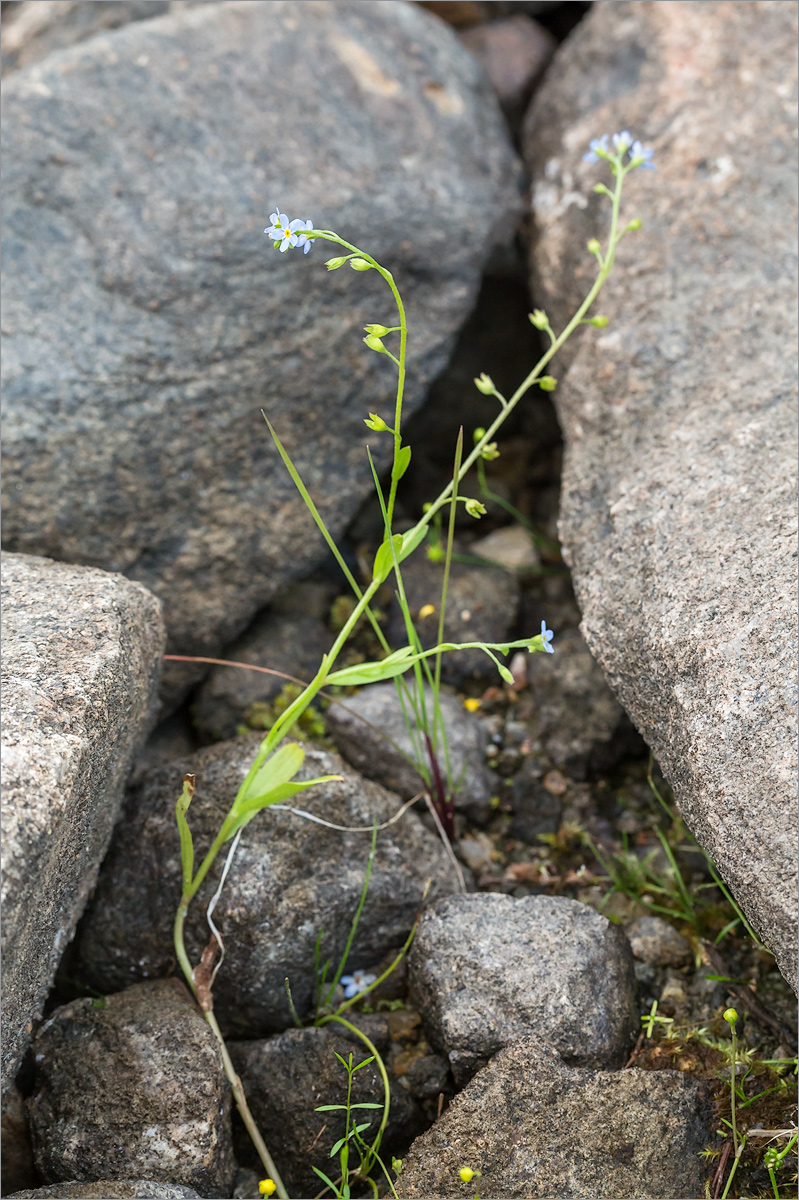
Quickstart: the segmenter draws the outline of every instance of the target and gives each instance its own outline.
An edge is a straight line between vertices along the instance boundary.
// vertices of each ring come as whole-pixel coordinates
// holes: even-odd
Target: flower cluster
[[[298,247],[304,247],[304,253],[308,253],[311,247],[311,241],[306,234],[314,229],[312,221],[304,221],[296,219],[289,222],[288,217],[277,208],[270,218],[271,226],[263,231],[274,241],[281,252],[286,252],[289,248]]]
[[[643,147],[640,140],[634,140],[629,131],[624,131],[610,135],[605,134],[598,138],[592,139],[589,145],[589,152],[583,156],[583,161],[593,163],[602,158],[612,162],[614,158],[623,159],[624,153],[629,153],[628,169],[643,167],[647,169],[655,169],[655,164],[651,161],[654,153],[651,147]],[[609,140],[612,144],[613,150],[609,149]]]

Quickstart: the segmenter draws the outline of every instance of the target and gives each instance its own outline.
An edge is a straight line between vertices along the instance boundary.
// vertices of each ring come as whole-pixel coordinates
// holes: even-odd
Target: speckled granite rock
[[[343,1104],[347,1097],[347,1073],[335,1056],[338,1052],[346,1060],[351,1052],[356,1065],[371,1056],[362,1041],[339,1026],[330,1025],[320,1028],[290,1029],[270,1039],[230,1043],[230,1052],[242,1081],[250,1106],[290,1195],[314,1197],[322,1185],[312,1169],[313,1165],[330,1174],[330,1147],[345,1133],[342,1113],[314,1111],[318,1104]],[[389,1162],[393,1153],[402,1153],[426,1124],[420,1107],[391,1073],[389,1077],[391,1095],[389,1120],[382,1143],[384,1161]],[[358,1121],[371,1121],[370,1130],[363,1135],[372,1142],[382,1116],[382,1106],[385,1094],[381,1076],[375,1062],[356,1073],[351,1097],[354,1103],[378,1103],[381,1109],[359,1112]],[[389,1042],[385,1016],[354,1018],[383,1056],[388,1059]]]
[[[326,714],[327,728],[341,753],[357,770],[408,800],[425,786],[421,777],[400,751],[412,756],[413,748],[395,686],[392,682],[366,687],[344,701],[331,705]],[[440,695],[440,707],[446,729],[453,777],[460,782],[454,807],[480,824],[491,814],[492,779],[484,764],[487,736],[484,726],[466,710],[458,697],[442,691]]]
[[[3,724],[2,957],[3,1083],[11,1081],[28,1042],[32,1020],[39,1016],[59,960],[91,893],[116,820],[133,754],[152,726],[164,632],[158,600],[143,587],[113,574],[24,555],[2,555]]]
[[[712,1108],[703,1100],[701,1084],[687,1075],[670,1071],[649,1072],[637,1068],[614,1072],[571,1069],[550,1049],[531,1037],[501,1051],[453,1101],[430,1131],[418,1138],[402,1161],[402,1193],[410,1200],[474,1196],[476,1184],[464,1185],[458,1171],[464,1164],[480,1169],[479,1194],[485,1200],[526,1200],[530,1197],[566,1197],[577,1200],[690,1200],[704,1195],[709,1169],[700,1155],[714,1135]]]
[[[343,827],[366,827],[366,832],[342,832],[274,808],[261,814],[246,826],[213,918],[225,938],[226,957],[214,986],[215,1012],[224,1028],[239,1037],[261,1037],[293,1025],[284,982],[289,977],[294,1002],[301,1016],[308,1014],[314,992],[314,946],[322,927],[321,960],[340,958],[361,893],[368,856],[372,818],[382,824],[397,812],[399,798],[351,772],[337,755],[309,745],[298,780],[340,773],[344,779],[309,790],[296,798],[296,807]],[[253,760],[262,735],[256,734],[207,748],[192,759],[149,771],[132,790],[103,868],[93,902],[81,926],[79,949],[86,977],[102,989],[115,989],[131,980],[169,973],[173,962],[172,923],[180,892],[180,858],[174,808],[185,771],[195,772],[197,791],[188,814],[198,860],[209,846]],[[447,894],[459,885],[441,841],[410,812],[380,834],[367,900],[350,957],[351,968],[370,968],[404,941],[418,912],[427,878],[432,878],[431,895]],[[224,864],[223,852],[189,912],[186,941],[192,962],[197,962],[209,936],[204,914]]]
[[[623,931],[587,906],[563,897],[532,896],[517,900],[496,893],[451,896],[435,902],[422,917],[409,955],[412,991],[433,1043],[447,1053],[457,1083],[464,1083],[501,1048],[527,1035],[535,1035],[557,1049],[567,1061],[580,1065],[619,1067],[624,1063],[638,1026],[632,953]]]
[[[56,1010],[40,1029],[34,1041],[36,1072],[34,1092],[28,1103],[36,1167],[45,1181],[55,1183],[63,1179],[95,1179],[114,1175],[187,1185],[206,1197],[230,1196],[235,1169],[231,1130],[231,1094],[215,1037],[186,989],[176,979],[138,984],[99,1002],[83,997]]]
[[[9,1200],[71,1200],[192,1200],[200,1195],[194,1189],[175,1184],[161,1183],[150,1180],[119,1180],[113,1179],[88,1182],[71,1181],[31,1190],[19,1191],[10,1196]]]
[[[796,986],[796,496],[796,5],[755,1],[652,4],[635,1],[596,5],[560,53],[529,114],[524,150],[533,178],[535,237],[532,262],[536,298],[560,324],[594,275],[585,240],[607,228],[607,208],[590,190],[603,171],[579,160],[591,136],[627,127],[656,149],[657,174],[639,170],[630,179],[626,212],[643,220],[644,231],[624,239],[617,253],[618,271],[600,302],[610,327],[581,336],[569,375],[555,395],[566,442],[560,533],[583,615],[584,638],[672,784],[681,811],[790,981]]]
[[[260,411],[266,410],[334,534],[340,533],[372,486],[363,419],[369,409],[394,411],[394,367],[362,346],[363,323],[390,317],[393,301],[378,274],[326,273],[324,246],[304,255],[279,255],[262,232],[275,205],[360,241],[397,275],[412,328],[406,401],[409,414],[446,361],[454,335],[471,310],[490,244],[511,242],[520,206],[520,173],[497,106],[476,63],[442,23],[410,4],[386,3],[367,10],[358,0],[235,2],[197,4],[84,41],[8,76],[4,89],[4,457],[5,546],[124,572],[161,596],[173,651],[216,655],[282,587],[324,556],[324,545],[270,438]],[[378,465],[387,464],[388,444],[372,437]],[[173,669],[174,691],[198,672]]]

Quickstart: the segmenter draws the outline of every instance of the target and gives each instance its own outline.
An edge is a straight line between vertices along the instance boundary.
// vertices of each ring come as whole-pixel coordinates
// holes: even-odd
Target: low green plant
[[[349,1053],[347,1061],[335,1051],[337,1059],[347,1071],[347,1091],[345,1103],[316,1106],[315,1112],[343,1112],[345,1116],[344,1135],[333,1144],[330,1153],[330,1159],[339,1156],[339,1177],[335,1181],[314,1165],[313,1170],[339,1200],[350,1200],[353,1179],[370,1184],[374,1196],[378,1197],[378,1187],[370,1174],[375,1164],[379,1164],[392,1195],[396,1198],[397,1194],[389,1174],[379,1154],[380,1143],[388,1120],[388,1105],[372,1102],[352,1103],[353,1078],[357,1071],[375,1062],[381,1065],[378,1055],[374,1054],[353,1066],[353,1053]],[[369,1144],[363,1135],[373,1122],[369,1120],[358,1123],[357,1115],[354,1119],[352,1114],[363,1110],[382,1111],[382,1117],[374,1140]],[[351,1157],[353,1152],[357,1155],[357,1167],[353,1170]]]
[[[544,369],[580,325],[606,326],[607,318],[588,314],[613,268],[618,244],[627,233],[640,229],[640,220],[621,221],[623,181],[632,170],[651,167],[652,152],[625,132],[592,140],[587,160],[608,163],[614,187],[598,182],[593,190],[610,201],[610,227],[605,247],[594,237],[586,245],[597,264],[596,276],[581,305],[558,335],[544,311],[530,313],[531,324],[549,339],[549,346],[510,398],[505,398],[485,373],[474,381],[480,392],[497,400],[498,415],[466,454],[462,429],[455,450],[452,480],[428,506],[413,527],[400,533],[393,530],[398,486],[411,461],[411,447],[402,443],[402,422],[408,338],[405,307],[393,275],[371,255],[330,230],[315,230],[310,221],[290,220],[277,209],[266,232],[280,252],[299,247],[307,254],[315,240],[334,242],[343,252],[325,263],[331,272],[347,265],[357,273],[375,271],[387,284],[396,306],[397,324],[370,323],[365,328],[367,348],[390,362],[396,372],[396,400],[389,420],[374,411],[365,418],[367,428],[391,441],[392,457],[387,493],[368,450],[385,535],[371,566],[371,577],[361,587],[346,562],[272,423],[264,416],[275,447],[352,591],[356,601],[312,679],[273,721],[213,841],[196,870],[188,813],[194,790],[194,779],[188,776],[175,810],[181,840],[182,892],[174,924],[175,952],[183,973],[218,1041],[237,1106],[280,1199],[287,1200],[287,1192],[251,1115],[213,1012],[212,981],[206,962],[193,969],[183,940],[186,914],[225,845],[230,842],[226,871],[243,828],[259,813],[335,776],[297,782],[304,757],[302,746],[284,739],[325,688],[359,686],[389,679],[397,681],[400,700],[414,744],[417,768],[429,786],[439,829],[451,840],[454,829],[454,786],[439,699],[443,653],[476,648],[493,660],[502,679],[512,686],[514,677],[500,659],[514,650],[552,653],[552,634],[542,620],[540,634],[502,643],[444,641],[443,634],[456,513],[460,504],[476,520],[486,511],[481,502],[460,493],[460,483],[474,465],[497,456],[496,433],[532,386],[552,392],[558,381]],[[437,514],[447,518],[447,543],[444,552],[437,644],[425,650],[413,622],[403,582],[402,565],[425,542]],[[407,645],[391,651],[373,607],[380,591],[392,577],[405,625]],[[381,648],[381,657],[341,668],[337,661],[362,618],[366,617]],[[346,1023],[342,1015],[321,1017]]]

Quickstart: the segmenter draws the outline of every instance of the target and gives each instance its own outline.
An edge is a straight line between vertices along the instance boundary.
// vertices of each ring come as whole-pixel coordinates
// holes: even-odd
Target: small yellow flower
[[[464,700],[464,707],[471,713],[478,711],[481,706],[481,701],[476,698],[468,698]]]
[[[470,1167],[462,1167],[459,1172],[460,1178],[465,1183],[469,1183],[475,1177],[475,1173]]]
[[[422,606],[419,611],[419,618],[424,619],[435,614],[436,609],[434,605],[429,603]]]
[[[259,1181],[259,1195],[264,1196],[271,1197],[276,1190],[276,1183],[270,1178]]]

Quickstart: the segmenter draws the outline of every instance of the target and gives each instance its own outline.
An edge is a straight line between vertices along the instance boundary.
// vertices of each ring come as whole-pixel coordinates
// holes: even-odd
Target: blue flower
[[[300,247],[304,247],[304,253],[307,254],[310,250],[313,241],[309,239],[301,232],[298,237],[297,246]],[[313,231],[313,222],[309,220],[304,222],[299,222],[298,229],[303,229],[307,231]]]
[[[312,223],[302,221],[298,219],[289,222],[287,215],[277,209],[270,217],[272,225],[263,231],[277,244],[281,252],[285,252],[290,248],[300,245],[305,246],[305,254],[311,246],[309,240],[299,231],[312,229]]]
[[[629,149],[633,142],[632,135],[626,130],[619,133],[613,134],[611,139],[615,150],[618,154],[623,155]]]
[[[604,157],[608,151],[608,135],[604,134],[601,138],[595,138],[591,140],[589,152],[583,156],[583,161],[593,163],[599,161],[600,156]]]
[[[652,148],[648,147],[643,147],[640,140],[636,140],[630,149],[629,154],[631,165],[636,166],[640,166],[646,169],[656,169],[654,164],[651,160],[654,152]]]
[[[346,975],[341,977],[340,982],[345,990],[345,998],[349,999],[366,990],[378,978],[373,974],[367,973],[363,971],[355,970],[352,975]]]
[[[541,620],[541,638],[543,645],[543,649],[548,653],[553,654],[554,650],[550,643],[554,636],[554,632],[547,629],[546,620]]]

